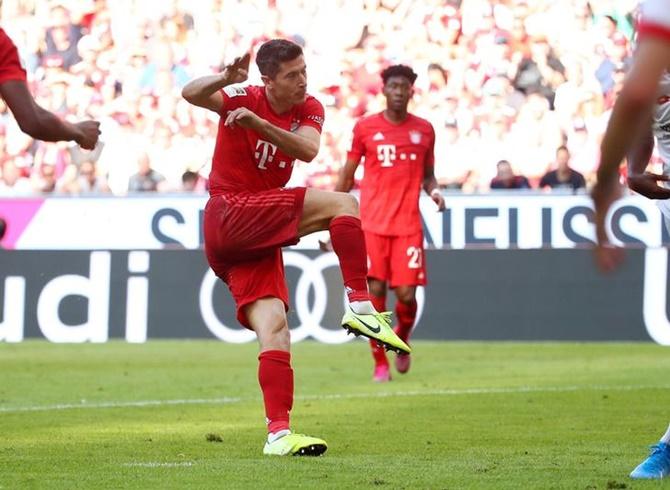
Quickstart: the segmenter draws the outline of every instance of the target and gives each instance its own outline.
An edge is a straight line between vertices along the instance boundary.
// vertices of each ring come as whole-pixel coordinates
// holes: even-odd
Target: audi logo
[[[295,313],[299,321],[297,326],[290,325],[292,344],[311,337],[320,342],[331,344],[339,344],[347,342],[353,338],[337,325],[331,325],[329,329],[323,325],[324,319],[328,305],[329,287],[335,287],[325,280],[323,272],[330,267],[339,267],[337,256],[333,253],[322,254],[312,259],[305,255],[290,251],[283,251],[284,266],[298,269],[300,274],[294,290]],[[230,327],[221,322],[214,309],[213,291],[218,279],[210,269],[204,277],[200,288],[199,303],[202,317],[207,327],[217,338],[230,343],[246,343],[256,339],[255,333],[241,327]],[[424,309],[425,293],[423,286],[416,289],[418,309],[416,322],[420,320]],[[343,294],[342,304],[346,306],[346,298]],[[311,290],[313,299],[309,301]]]

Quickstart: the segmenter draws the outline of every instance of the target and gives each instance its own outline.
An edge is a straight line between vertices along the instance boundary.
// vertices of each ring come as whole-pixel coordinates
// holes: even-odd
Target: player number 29
[[[422,252],[421,248],[413,246],[409,246],[407,250],[407,255],[409,258],[408,264],[409,268],[414,269],[421,268],[422,258]]]

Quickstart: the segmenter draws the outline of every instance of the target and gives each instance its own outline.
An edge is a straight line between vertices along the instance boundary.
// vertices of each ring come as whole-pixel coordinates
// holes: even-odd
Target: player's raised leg
[[[249,325],[256,332],[260,346],[258,378],[263,395],[268,431],[268,437],[263,450],[266,455],[304,455],[317,456],[326,451],[327,445],[324,440],[290,432],[290,413],[293,403],[294,391],[294,380],[290,352],[290,336],[285,311],[285,306],[282,300],[270,297],[257,300],[245,307],[245,312]]]
[[[299,235],[303,236],[321,230],[330,230],[332,246],[339,260],[345,288],[350,303],[342,321],[342,327],[358,335],[363,335],[381,342],[386,348],[401,352],[410,352],[409,348],[393,331],[390,326],[390,315],[377,312],[371,302],[367,284],[367,259],[364,236],[359,218],[358,203],[354,196],[344,193],[307,189],[304,201],[303,212],[299,226]]]

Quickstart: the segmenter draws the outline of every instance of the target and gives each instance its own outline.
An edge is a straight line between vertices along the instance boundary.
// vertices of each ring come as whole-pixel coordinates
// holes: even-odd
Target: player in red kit
[[[196,79],[185,86],[181,95],[192,104],[209,109],[221,115],[210,177],[210,198],[206,206],[204,221],[206,255],[211,268],[227,284],[236,303],[238,321],[256,333],[260,346],[258,378],[263,395],[268,431],[264,454],[283,455],[320,455],[328,448],[324,440],[290,432],[289,415],[293,401],[293,372],[290,362],[290,334],[287,322],[288,296],[280,247],[297,243],[301,237],[319,230],[330,230],[334,250],[338,256],[349,302],[342,324],[347,330],[373,338],[390,348],[402,352],[410,352],[409,348],[391,329],[389,316],[377,312],[371,303],[366,281],[367,269],[364,240],[355,199],[347,194],[300,188],[286,188],[295,159],[310,162],[318,153],[324,116],[323,106],[306,92],[306,67],[301,47],[291,41],[276,39],[264,43],[257,52],[256,59],[263,83],[262,87],[232,85],[246,80],[250,58],[249,54],[237,59],[219,74]]]
[[[18,124],[22,131],[34,138],[45,141],[74,141],[84,149],[93,149],[98,141],[99,132],[99,123],[94,121],[85,121],[73,124],[63,121],[55,115],[36,104],[28,88],[26,80],[26,73],[21,64],[17,50],[15,45],[2,28],[0,28],[0,94],[16,119]]]
[[[354,126],[352,144],[337,184],[336,191],[349,192],[353,185],[355,169],[364,158],[364,174],[360,191],[361,222],[364,230],[369,262],[368,282],[373,304],[378,311],[385,310],[387,285],[395,291],[397,325],[395,330],[401,339],[408,342],[417,313],[416,288],[427,283],[424,257],[423,236],[419,207],[419,195],[422,188],[430,195],[440,211],[446,206],[433,172],[435,134],[431,123],[408,112],[408,105],[413,93],[413,85],[417,76],[409,66],[393,65],[382,71],[383,89],[387,107],[383,112],[364,117]],[[390,380],[389,364],[384,349],[371,339],[370,343],[375,364],[373,380],[381,382]],[[405,374],[410,368],[410,353],[399,353],[396,358],[396,369]]]

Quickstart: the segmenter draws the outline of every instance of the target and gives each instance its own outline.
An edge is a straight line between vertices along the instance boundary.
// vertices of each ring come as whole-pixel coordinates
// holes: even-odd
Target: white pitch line
[[[294,400],[323,400],[344,399],[404,397],[429,396],[450,396],[504,394],[551,393],[560,393],[582,391],[634,391],[656,389],[670,389],[670,385],[623,385],[617,386],[597,385],[571,386],[488,388],[441,389],[429,390],[414,390],[410,391],[353,393],[313,395],[296,395]],[[6,407],[0,407],[0,413],[9,413],[64,410],[77,409],[132,408],[136,407],[161,406],[219,404],[230,404],[255,401],[259,398],[222,397],[224,398],[198,399],[180,399],[106,402],[92,403],[41,405]]]
[[[147,468],[166,467],[190,467],[195,464],[192,462],[134,462],[130,463],[125,463],[121,466],[128,467],[143,467]]]
[[[74,409],[94,409],[115,408],[136,407],[159,406],[199,404],[229,404],[243,401],[242,398],[237,398],[223,397],[225,398],[201,399],[184,399],[162,400],[126,401],[91,403],[69,404],[42,405],[11,407],[0,407],[0,413],[26,412],[37,411],[52,411]]]

